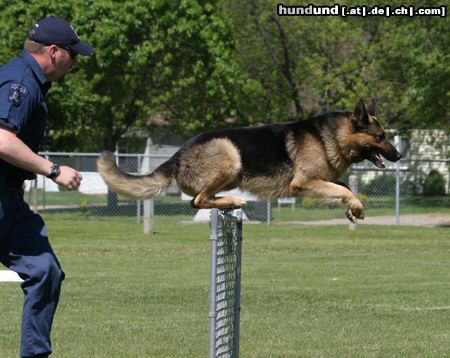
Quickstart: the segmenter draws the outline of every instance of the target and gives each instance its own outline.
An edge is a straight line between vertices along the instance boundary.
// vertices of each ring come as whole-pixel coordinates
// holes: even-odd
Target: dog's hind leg
[[[207,208],[232,209],[239,208],[246,204],[244,200],[230,196],[222,197],[215,197],[218,192],[231,189],[237,187],[239,184],[242,166],[240,156],[238,150],[230,140],[225,138],[217,138],[208,142],[194,146],[182,156],[180,170],[177,179],[180,188],[186,193],[195,196],[191,203],[193,207],[200,208]]]
[[[199,193],[192,201],[194,207],[199,208],[207,209],[211,208],[226,209],[236,209],[240,208],[246,204],[245,200],[235,197],[231,196],[219,197],[208,197],[208,195],[204,193]]]
[[[219,178],[215,181],[211,181],[209,186],[195,196],[191,203],[193,207],[197,208],[208,209],[212,208],[225,209],[236,209],[240,208],[246,204],[245,200],[235,197],[231,196],[217,197],[216,193],[224,189],[229,183],[225,182],[223,177]]]

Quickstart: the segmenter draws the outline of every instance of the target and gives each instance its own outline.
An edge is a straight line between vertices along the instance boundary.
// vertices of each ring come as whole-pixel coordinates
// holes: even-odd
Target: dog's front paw
[[[351,221],[351,222],[356,223],[357,219],[364,219],[364,209],[362,204],[360,200],[356,198],[354,198],[348,203],[348,207],[346,213],[347,218]]]

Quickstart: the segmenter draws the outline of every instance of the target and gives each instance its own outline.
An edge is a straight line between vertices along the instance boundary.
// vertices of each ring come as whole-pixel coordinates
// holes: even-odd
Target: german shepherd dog
[[[394,162],[400,159],[400,154],[386,138],[384,129],[375,116],[375,106],[373,102],[367,108],[361,99],[356,105],[353,112],[331,112],[302,121],[264,125],[257,127],[249,127],[215,130],[197,135],[189,140],[168,160],[148,175],[133,175],[123,172],[116,166],[114,155],[109,152],[103,152],[97,162],[99,172],[109,187],[115,192],[136,199],[150,198],[162,192],[175,180],[182,191],[193,197],[192,204],[195,208],[208,208],[231,209],[240,208],[247,203],[242,199],[230,196],[216,197],[217,192],[238,188],[252,193],[262,198],[273,198],[303,196],[310,196],[322,198],[339,199],[347,206],[346,216],[352,222],[365,217],[362,202],[342,183],[337,180],[351,164],[367,159],[379,168],[385,168],[385,163],[382,157]]]

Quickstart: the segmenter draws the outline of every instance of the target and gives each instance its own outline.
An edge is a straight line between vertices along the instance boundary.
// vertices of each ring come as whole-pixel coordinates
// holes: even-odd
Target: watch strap
[[[54,179],[59,176],[60,172],[60,167],[57,163],[53,164],[51,168],[51,172],[47,177],[47,178],[52,179]]]

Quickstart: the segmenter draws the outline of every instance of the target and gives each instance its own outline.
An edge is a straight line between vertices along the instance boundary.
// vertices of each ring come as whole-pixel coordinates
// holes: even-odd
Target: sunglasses
[[[74,51],[70,48],[65,46],[60,45],[56,45],[59,47],[67,51],[69,54],[72,60],[75,60],[78,54],[78,53]]]

